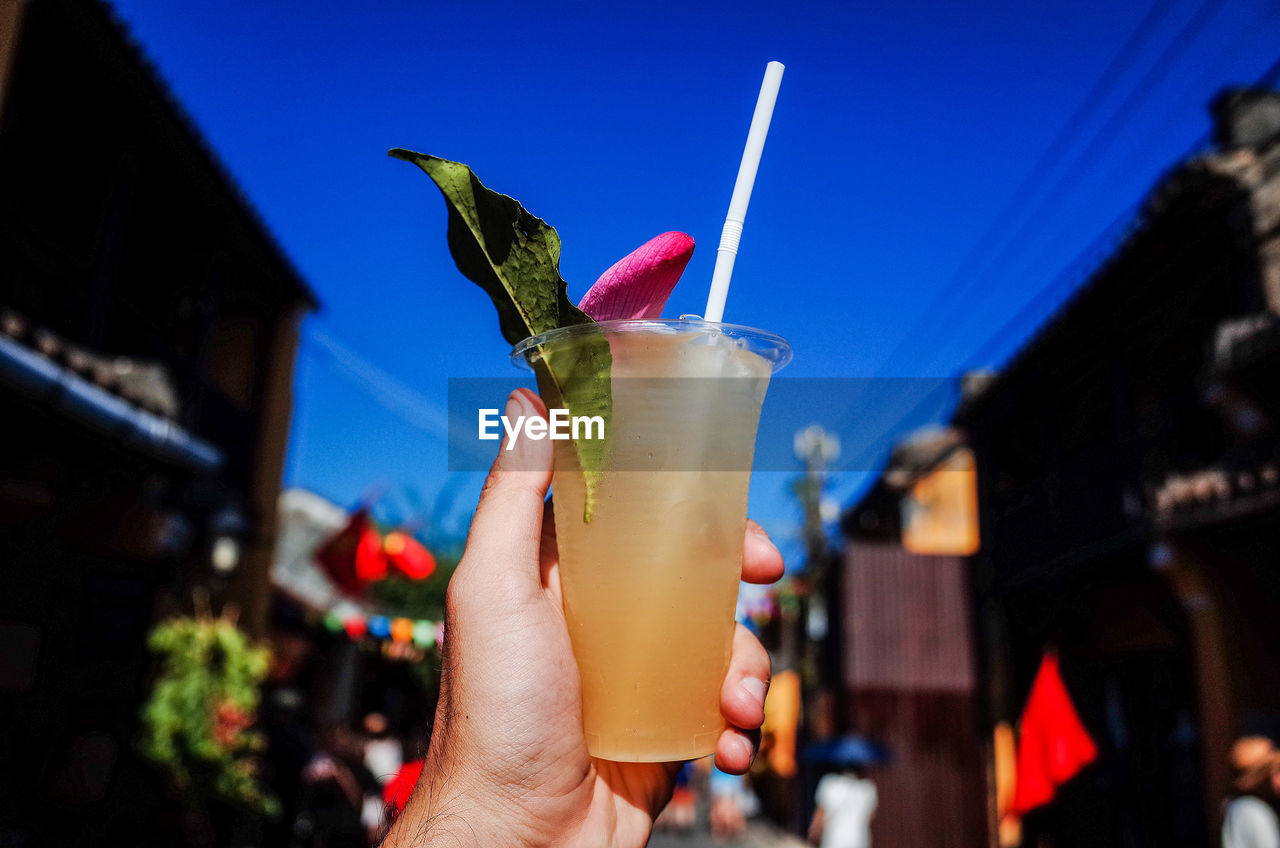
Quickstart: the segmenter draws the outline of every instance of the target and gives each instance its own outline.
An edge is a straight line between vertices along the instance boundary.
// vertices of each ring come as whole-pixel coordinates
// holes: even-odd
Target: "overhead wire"
[[[1155,0],[1107,64],[1059,130],[952,274],[929,302],[920,308],[916,319],[901,340],[888,354],[877,371],[878,378],[888,376],[887,371],[905,352],[918,347],[920,334],[930,329],[930,338],[936,341],[940,330],[931,326],[948,305],[956,305],[983,279],[974,271],[986,266],[973,267],[987,257],[993,245],[1000,246],[1008,243],[1008,218],[1042,190],[1041,185],[1059,164],[1058,159],[1077,142],[1082,128],[1114,93],[1114,89],[1144,51],[1174,5],[1172,0]],[[947,409],[946,394],[955,394],[957,388],[948,381],[931,380],[929,389],[920,399],[904,398],[900,413],[891,413],[895,422],[858,457],[859,467],[870,467],[876,453],[883,453],[885,446],[907,421],[917,418],[924,407],[932,405]],[[1201,18],[1214,0],[1204,0],[1152,66],[1157,68],[1186,49],[1181,43],[1190,26]],[[1127,120],[1132,114],[1114,110],[1106,121],[1110,127],[1118,115]],[[1126,104],[1134,102],[1138,91],[1145,98],[1145,90],[1141,84],[1124,100]],[[945,311],[953,334],[957,325],[953,309]],[[1150,70],[1142,79],[1150,87],[1155,80]],[[1052,191],[1060,191],[1064,181],[1060,179]],[[1081,160],[1078,156],[1072,163],[1077,165]],[[1025,214],[1018,221],[1027,221]]]
[[[332,365],[336,371],[382,407],[407,423],[441,441],[447,442],[449,434],[449,415],[446,409],[383,370],[323,330],[311,326],[306,336],[315,343],[317,358],[320,362]]]
[[[968,271],[985,257],[993,242],[1008,230],[1007,219],[1021,208],[1028,192],[1042,183],[1046,175],[1075,141],[1091,117],[1112,94],[1115,87],[1132,66],[1173,6],[1172,0],[1157,0],[1148,9],[1052,139],[969,250],[932,299],[921,308],[916,320],[908,329],[903,338],[887,355],[884,362],[891,363],[917,343],[918,334],[926,330],[945,305],[958,299],[962,292],[955,289],[952,284],[963,281]]]
[[[1209,19],[1221,10],[1221,4],[1214,0],[1204,0],[1148,69],[1139,82],[1110,116],[1091,136],[1086,144],[1075,156],[1059,180],[1042,193],[1038,202],[1025,208],[1018,225],[1010,229],[1000,248],[986,256],[986,262],[978,268],[971,281],[971,288],[983,280],[987,269],[1012,264],[1014,252],[1026,244],[1025,239],[1031,227],[1038,226],[1052,206],[1062,202],[1062,194],[1076,183],[1080,174],[1088,170],[1117,139],[1121,128],[1129,122],[1154,91],[1156,86],[1169,72],[1203,30]]]
[[[1060,272],[1053,275],[962,363],[961,371],[979,365],[995,365],[1000,363],[984,362],[980,357],[996,354],[1000,342],[1007,339],[1020,327],[1036,323],[1035,316],[1047,314],[1049,304],[1058,303],[1089,276],[1089,257],[1097,258],[1101,250],[1117,245],[1127,229],[1136,225],[1139,203],[1127,208]],[[1058,197],[1069,176],[1079,171],[1085,162],[1102,152],[1124,123],[1125,115],[1137,109],[1158,82],[1189,47],[1204,25],[1220,9],[1212,0],[1208,0],[1199,6],[1125,99],[1120,110],[1116,111],[1091,138],[1083,152],[1073,159],[1071,169],[1032,211],[1023,216],[1023,221],[1034,221],[1044,210],[1046,203]],[[955,384],[938,383],[923,397],[907,406],[884,436],[883,442],[887,444],[926,404],[939,403],[944,392],[957,393]],[[1280,74],[1280,62],[1276,62],[1256,80],[1255,86],[1273,85]],[[1195,141],[1187,155],[1204,148],[1210,136],[1206,133]],[[900,346],[919,341],[913,336],[920,330],[913,328]],[[927,316],[931,310],[925,309],[922,317]],[[1006,245],[1016,242],[1006,238]]]
[[[1104,266],[1105,261],[1141,224],[1142,200],[1129,207],[1100,232],[1072,261],[998,327],[961,365],[961,373],[982,364],[1002,366],[1014,358],[1037,334],[1053,311],[1071,297]],[[931,389],[897,417],[896,422],[884,435],[879,448],[880,455],[903,428],[903,423],[919,416],[930,404],[942,405],[950,393],[952,397],[943,412],[950,415],[951,405],[959,398],[956,382],[933,379]],[[1163,261],[1153,274],[1165,273],[1205,237],[1203,233],[1190,240],[1179,244],[1177,250]],[[1258,87],[1273,86],[1280,80],[1280,59],[1253,83]],[[1001,352],[1001,343],[1015,337],[1015,330],[1030,326],[1035,327],[1008,350]],[[1205,133],[1192,143],[1184,160],[1205,147],[1211,134]],[[865,464],[876,460],[873,444],[862,458]],[[862,464],[853,467],[862,468],[869,465]]]

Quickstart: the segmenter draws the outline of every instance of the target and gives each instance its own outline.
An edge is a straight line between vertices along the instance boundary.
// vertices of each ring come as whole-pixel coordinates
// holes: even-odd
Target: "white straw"
[[[722,322],[731,276],[750,198],[777,96],[784,68],[780,62],[770,61],[767,66],[752,120],[717,254],[707,305],[704,314],[705,321]]]

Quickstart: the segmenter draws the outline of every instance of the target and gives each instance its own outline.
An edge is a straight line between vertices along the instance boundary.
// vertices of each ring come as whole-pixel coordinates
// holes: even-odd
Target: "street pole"
[[[840,441],[837,435],[814,424],[796,433],[794,440],[795,455],[805,464],[805,474],[796,481],[793,488],[801,503],[804,515],[803,534],[806,556],[802,573],[807,584],[805,592],[798,593],[797,624],[783,631],[783,656],[787,656],[787,647],[793,650],[790,658],[800,673],[803,684],[802,689],[807,696],[816,692],[820,681],[818,654],[820,642],[826,635],[826,591],[828,544],[824,527],[825,523],[823,492],[826,485],[826,469],[840,456]]]

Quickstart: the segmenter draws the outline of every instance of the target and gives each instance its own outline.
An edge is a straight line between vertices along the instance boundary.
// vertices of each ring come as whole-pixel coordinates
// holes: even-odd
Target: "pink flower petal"
[[[668,232],[653,238],[608,269],[589,290],[578,305],[580,309],[597,321],[620,319],[650,319],[660,317],[665,303],[691,257],[695,241],[688,235],[677,232]]]

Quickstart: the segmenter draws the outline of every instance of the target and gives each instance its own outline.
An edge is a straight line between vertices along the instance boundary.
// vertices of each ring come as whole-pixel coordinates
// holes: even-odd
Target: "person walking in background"
[[[362,723],[365,736],[363,746],[363,763],[378,782],[380,786],[384,786],[399,772],[404,760],[403,746],[399,738],[390,732],[389,724],[385,716],[378,712],[371,712],[365,716]]]
[[[667,830],[682,834],[691,833],[696,823],[696,791],[693,784],[694,770],[693,760],[684,763],[677,775],[671,799],[655,821],[655,830]]]
[[[875,784],[857,768],[847,768],[843,772],[826,774],[819,782],[815,794],[816,808],[809,829],[809,841],[823,848],[870,848],[870,823],[874,815],[878,800]]]
[[[383,713],[371,712],[363,718],[364,739],[362,747],[363,765],[373,780],[365,789],[361,818],[368,834],[370,844],[375,843],[387,819],[385,799],[387,784],[398,775],[403,764],[403,747],[399,739],[390,732],[389,724]]]
[[[1239,738],[1232,746],[1230,753],[1235,794],[1225,804],[1222,837],[1222,848],[1280,848],[1280,820],[1273,805],[1280,796],[1280,755],[1270,739],[1259,735]]]
[[[712,836],[719,840],[736,840],[745,834],[747,817],[755,812],[756,805],[754,797],[746,784],[744,776],[724,772],[712,765],[709,776],[709,787],[711,800],[710,823]]]
[[[298,817],[294,824],[294,844],[314,848],[363,848],[367,843],[367,834],[361,818],[364,791],[361,780],[351,766],[349,746],[342,728],[330,727],[321,732],[322,746],[303,770]]]

